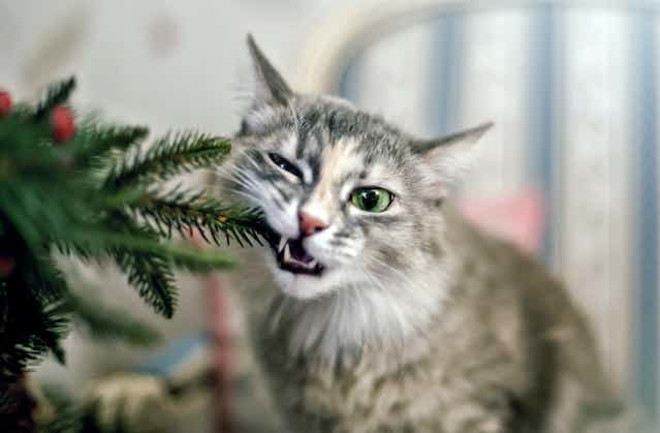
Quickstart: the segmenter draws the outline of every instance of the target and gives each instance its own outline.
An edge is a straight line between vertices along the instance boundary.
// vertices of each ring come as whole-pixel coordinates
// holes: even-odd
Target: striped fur
[[[603,376],[588,325],[563,288],[542,267],[507,244],[488,237],[468,226],[445,202],[449,182],[454,180],[488,125],[434,141],[419,141],[376,116],[361,112],[343,100],[294,94],[251,40],[258,82],[256,99],[234,141],[236,152],[224,175],[227,190],[263,210],[274,237],[297,238],[300,231],[297,214],[302,208],[326,223],[328,228],[303,240],[304,249],[326,267],[323,275],[297,275],[279,268],[273,251],[248,252],[237,284],[244,288],[253,324],[254,339],[277,404],[293,432],[425,432],[448,433],[525,432],[572,433],[603,431],[598,423],[619,420],[623,407]],[[394,202],[384,213],[366,213],[352,206],[347,198],[354,187],[380,186],[394,193]],[[296,175],[280,168],[269,156],[275,152],[295,165]]]

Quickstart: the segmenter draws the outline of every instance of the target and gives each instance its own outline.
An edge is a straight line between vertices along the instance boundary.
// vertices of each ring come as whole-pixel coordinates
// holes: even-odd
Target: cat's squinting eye
[[[378,213],[383,212],[388,209],[394,199],[394,194],[385,189],[377,187],[362,187],[354,190],[353,191],[350,196],[350,202],[359,209],[367,212]]]
[[[271,161],[280,169],[293,175],[299,179],[302,179],[302,172],[292,163],[285,158],[280,155],[276,153],[270,152],[268,155]]]

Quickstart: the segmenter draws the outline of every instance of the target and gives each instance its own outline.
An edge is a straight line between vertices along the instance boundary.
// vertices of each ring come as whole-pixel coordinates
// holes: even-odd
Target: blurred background
[[[33,97],[47,82],[74,73],[80,84],[76,102],[120,121],[149,124],[153,129],[191,128],[227,135],[236,130],[249,98],[252,80],[244,37],[250,32],[295,90],[339,94],[361,107],[381,114],[412,132],[429,138],[493,119],[497,127],[485,137],[478,165],[457,191],[459,206],[472,221],[534,253],[567,281],[571,292],[593,321],[607,370],[618,388],[639,400],[653,418],[660,411],[658,252],[658,104],[660,76],[660,2],[537,1],[317,0],[96,0],[0,0],[0,85],[24,100]],[[112,270],[71,268],[81,286],[91,286],[105,302],[126,308],[161,330],[166,338],[158,348],[140,349],[90,342],[74,334],[68,339],[69,364],[65,369],[49,361],[37,371],[36,378],[81,396],[91,380],[119,371],[138,371],[171,376],[182,375],[210,359],[239,382],[251,363],[241,340],[240,306],[222,279],[198,280],[182,277],[180,310],[172,321],[158,320]],[[189,405],[187,431],[212,431],[219,415],[235,417],[236,430],[242,430],[241,398],[232,396],[245,387],[231,385],[223,391],[205,394]],[[224,342],[219,350],[214,335]]]

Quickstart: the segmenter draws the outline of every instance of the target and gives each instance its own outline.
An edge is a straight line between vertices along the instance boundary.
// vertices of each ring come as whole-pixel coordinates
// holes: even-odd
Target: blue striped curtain
[[[439,135],[494,119],[498,128],[486,138],[478,170],[466,178],[459,192],[460,197],[479,200],[533,190],[541,194],[543,205],[539,257],[565,278],[572,293],[591,318],[600,341],[606,367],[621,388],[635,394],[654,418],[658,415],[659,403],[658,263],[658,86],[660,75],[656,62],[660,53],[657,11],[652,8],[603,8],[547,3],[523,8],[439,9],[437,14],[395,30],[364,48],[342,73],[339,92],[363,108],[379,112],[411,131],[423,136]]]

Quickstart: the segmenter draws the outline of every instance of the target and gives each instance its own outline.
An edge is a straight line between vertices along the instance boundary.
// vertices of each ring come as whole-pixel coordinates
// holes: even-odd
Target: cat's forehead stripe
[[[360,160],[355,150],[359,143],[355,138],[346,137],[339,140],[331,146],[326,146],[323,150],[321,157],[322,161],[321,168],[311,201],[316,201],[326,206],[332,206],[333,188],[337,185],[337,181],[341,179],[345,173],[357,170],[361,167]]]
[[[358,146],[358,141],[353,138],[344,138],[337,141],[333,146],[327,147],[322,154],[321,177],[318,184],[318,188],[330,188],[336,179],[340,178],[342,174],[351,171],[355,168],[360,166],[360,162],[355,150]]]
[[[280,147],[282,153],[289,158],[294,158],[296,154],[296,146],[298,141],[295,134],[289,134],[281,143],[281,149]]]
[[[299,158],[312,159],[317,159],[321,152],[324,141],[323,135],[320,130],[308,131],[301,130],[298,135],[298,140],[296,152],[296,156]]]

